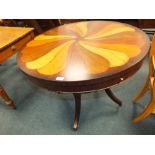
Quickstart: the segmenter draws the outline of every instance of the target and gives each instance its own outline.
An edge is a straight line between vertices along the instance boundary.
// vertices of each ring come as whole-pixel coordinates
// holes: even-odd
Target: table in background
[[[34,37],[33,30],[33,28],[29,28],[13,27],[0,26],[0,66],[3,63],[9,58],[15,54],[20,50],[22,49],[22,47]],[[15,107],[12,100],[9,97],[2,86],[0,84],[0,95],[4,100],[7,105],[11,107],[15,108]]]

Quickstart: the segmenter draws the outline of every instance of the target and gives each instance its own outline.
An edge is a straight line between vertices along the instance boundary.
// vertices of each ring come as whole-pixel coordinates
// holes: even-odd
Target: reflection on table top
[[[37,78],[46,79],[54,81],[80,81],[98,78],[105,76],[109,76],[129,68],[137,63],[145,57],[148,51],[149,47],[149,40],[146,34],[137,28],[123,23],[114,22],[106,21],[91,21],[87,22],[81,22],[60,26],[54,29],[52,29],[34,38],[34,40],[30,41],[23,50],[18,56],[18,63],[21,69],[28,74],[33,76]]]

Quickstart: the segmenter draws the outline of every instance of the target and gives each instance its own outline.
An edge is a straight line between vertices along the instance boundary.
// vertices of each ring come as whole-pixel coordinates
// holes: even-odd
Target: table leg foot
[[[73,96],[74,94],[75,104],[75,114],[74,118],[73,129],[77,130],[78,128],[79,120],[80,116],[81,104],[81,94],[79,93],[74,93]]]
[[[122,106],[122,101],[121,101],[112,93],[111,89],[107,88],[108,89],[105,89],[106,94],[117,104],[120,106]]]
[[[9,97],[1,85],[0,88],[0,95],[3,99],[7,106],[8,106],[13,109],[16,109],[15,104],[14,106],[13,102]]]
[[[8,101],[8,105],[7,103],[8,107],[9,107],[13,109],[16,109],[16,107],[13,102],[12,99],[9,103]]]

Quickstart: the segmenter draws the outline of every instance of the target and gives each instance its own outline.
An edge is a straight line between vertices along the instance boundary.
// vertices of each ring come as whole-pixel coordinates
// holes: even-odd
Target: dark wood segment
[[[104,21],[92,21],[88,22],[82,22],[71,24],[67,24],[48,31],[36,37],[30,42],[26,46],[23,50],[18,56],[18,63],[20,67],[24,72],[30,76],[40,79],[47,80],[54,82],[58,82],[62,84],[66,82],[68,86],[73,82],[79,82],[83,83],[83,82],[112,76],[116,74],[134,66],[145,57],[148,51],[149,47],[149,40],[146,34],[140,30],[135,27],[129,25],[116,22]]]
[[[76,94],[72,94],[74,95],[75,103],[75,114],[74,118],[73,129],[77,130],[78,128],[79,121],[81,108],[81,94],[79,93],[74,93]]]
[[[39,86],[47,89],[51,91],[62,92],[74,93],[83,92],[93,92],[93,91],[105,89],[118,84],[123,81],[127,79],[137,72],[140,68],[143,62],[143,60],[141,60],[141,61],[132,67],[124,71],[118,73],[114,75],[107,77],[100,78],[91,80],[83,81],[78,81],[80,82],[74,81],[67,82],[55,81],[47,80],[36,78],[32,76],[30,76],[24,72],[23,73],[34,83]]]
[[[106,88],[108,89],[105,89],[106,94],[117,104],[120,106],[122,106],[122,101],[121,101],[115,96],[111,90],[112,89]]]

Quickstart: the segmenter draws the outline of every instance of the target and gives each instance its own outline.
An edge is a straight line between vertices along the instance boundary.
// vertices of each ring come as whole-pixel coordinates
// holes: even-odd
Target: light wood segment
[[[33,28],[26,28],[14,27],[10,27],[0,26],[0,64],[1,64],[20,50],[21,50],[24,45],[34,38]]]
[[[121,43],[104,43],[104,41],[101,41],[97,40],[99,41],[94,41],[90,42],[89,40],[89,42],[85,41],[81,42],[84,44],[98,48],[99,48],[103,49],[108,50],[106,49],[118,52],[124,53],[129,57],[127,58],[135,57],[139,55],[141,51],[139,47],[140,46],[137,46],[133,44]]]
[[[24,45],[34,38],[33,29],[34,28],[28,28],[14,27],[10,27],[0,26],[0,64],[1,64],[16,53],[23,48]],[[2,87],[1,85],[0,87],[0,96],[3,98],[5,103],[12,108],[15,109],[15,107],[12,100],[9,97],[5,91]]]
[[[115,74],[124,70],[136,64],[140,60],[144,58],[148,50],[149,46],[149,41],[147,36],[143,32],[136,28],[132,26],[126,24],[115,22],[110,22],[92,21],[90,22],[82,22],[64,25],[48,31],[36,37],[30,42],[26,46],[23,50],[18,56],[18,62],[22,70],[28,74],[42,79],[47,79],[52,81],[56,81],[57,77],[63,77],[63,81],[79,81],[90,80],[104,76],[110,76],[112,72]],[[61,59],[57,58],[60,52],[62,54]],[[115,43],[111,43],[114,37],[117,42]],[[73,75],[73,70],[77,72],[76,77]],[[60,51],[64,50],[67,52],[63,53]],[[85,57],[85,53],[91,53],[86,55]],[[103,63],[103,67],[99,66]],[[95,60],[94,64],[92,62]],[[124,40],[124,43],[121,42]],[[107,39],[109,42],[107,43]],[[71,44],[68,42],[72,42]]]
[[[64,50],[66,51],[68,48],[73,42],[74,41],[70,41],[68,42],[63,44],[53,49],[43,56],[31,62],[29,62],[26,64],[27,68],[32,69],[39,69],[39,71],[48,64],[55,58],[56,58],[57,55]],[[45,72],[42,73],[45,74],[46,74],[46,70]],[[51,74],[53,73],[48,73]],[[48,68],[48,65],[47,67]]]
[[[82,42],[78,43],[83,47],[90,51],[91,52],[92,52],[104,58],[109,61],[110,65],[110,67],[115,67],[123,65],[127,63],[129,59],[129,57],[127,57],[127,55],[118,51],[111,50],[102,48],[98,48],[88,45],[87,45]]]
[[[21,50],[25,44],[29,42],[34,36],[33,32],[32,34],[31,32],[30,34],[26,36],[20,40],[12,44],[11,44],[6,48],[5,48],[1,51],[0,52],[0,64],[1,64],[7,60],[9,58]]]
[[[82,47],[78,47],[77,45],[77,51],[79,54],[81,58],[81,60],[82,58],[84,62],[88,69],[88,72],[92,74],[97,74],[105,71],[109,68],[108,67],[106,67],[110,65],[109,61],[108,61],[103,57],[99,56],[101,55],[94,54],[91,52],[90,52],[85,48],[82,49]]]
[[[0,50],[1,50],[11,44],[20,39],[29,33],[33,31],[33,28],[29,28],[13,27],[8,27],[0,26]]]
[[[106,33],[105,30],[101,31],[94,35],[89,37],[86,37],[86,39],[96,39],[109,36],[124,32],[133,32],[136,30],[134,29],[129,27],[125,27],[124,25],[124,27],[120,26],[119,28],[111,28],[111,30],[108,30]]]

